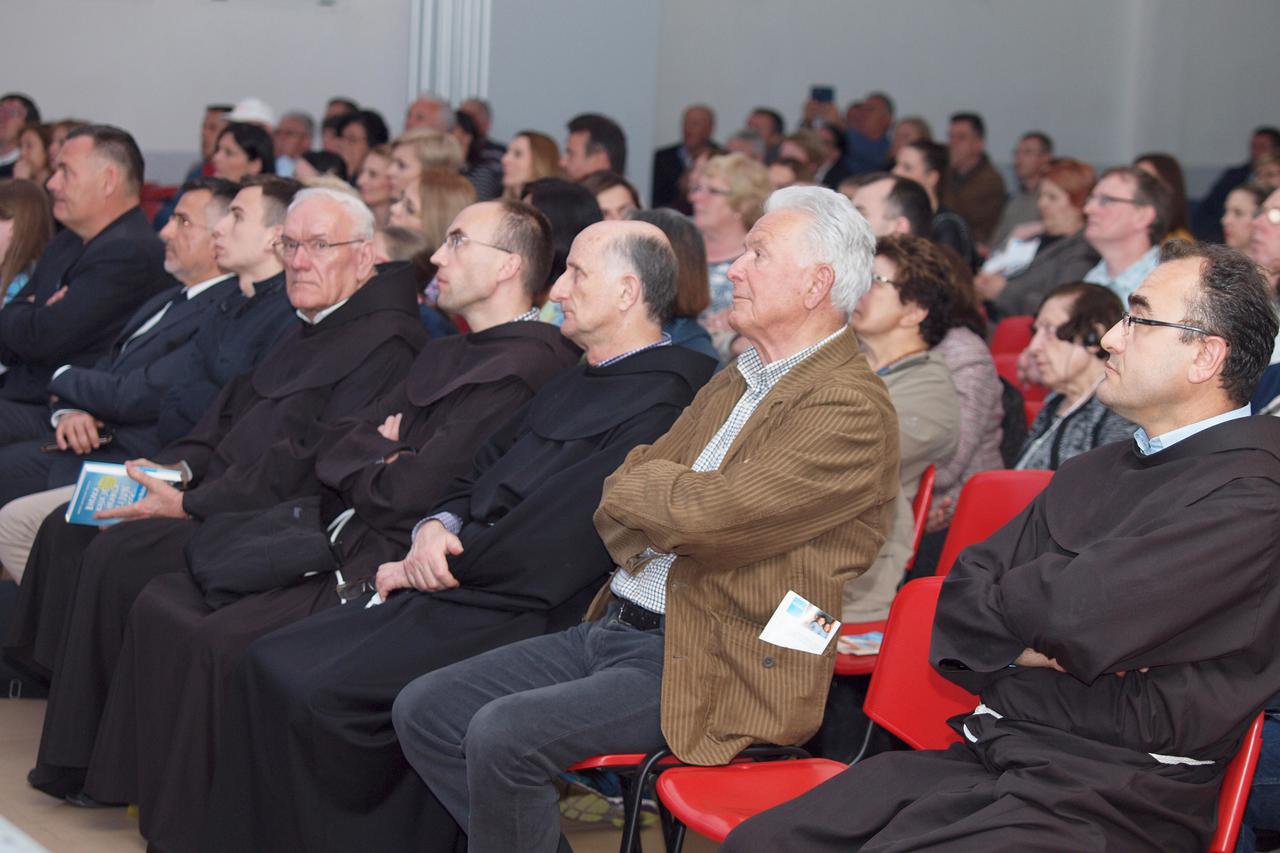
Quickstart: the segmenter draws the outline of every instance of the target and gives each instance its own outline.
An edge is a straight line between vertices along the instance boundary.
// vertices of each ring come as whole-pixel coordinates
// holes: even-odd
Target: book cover
[[[94,513],[134,503],[145,497],[148,489],[130,478],[124,464],[86,461],[82,465],[73,495],[65,515],[66,521],[70,523],[103,527],[119,523],[119,519],[109,520],[94,519]],[[174,483],[181,482],[181,471],[164,468],[142,467],[142,471],[155,478]]]

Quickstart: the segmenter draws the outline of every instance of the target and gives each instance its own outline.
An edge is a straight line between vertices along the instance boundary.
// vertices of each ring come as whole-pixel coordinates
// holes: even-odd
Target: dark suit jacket
[[[654,153],[651,190],[651,208],[670,207],[685,213],[691,212],[688,200],[679,190],[678,182],[685,170],[680,154],[682,142],[671,146],[659,149]]]
[[[163,247],[140,208],[135,207],[118,218],[86,244],[68,229],[56,235],[42,255],[30,280],[13,302],[0,311],[0,360],[11,368],[0,379],[0,399],[46,403],[51,372],[62,364],[89,365],[108,351],[131,315],[147,300],[173,281],[163,271]],[[52,306],[45,306],[46,300],[65,284],[69,287],[66,296]]]
[[[228,277],[191,299],[183,298],[180,287],[166,290],[147,302],[128,322],[109,353],[92,368],[73,367],[50,381],[49,391],[60,398],[54,408],[73,408],[85,410],[109,425],[121,450],[142,454],[152,453],[161,446],[154,436],[154,427],[170,384],[185,384],[189,377],[182,375],[164,377],[166,357],[179,352],[208,324],[211,313],[239,287],[234,277]],[[174,299],[173,304],[157,324],[142,335],[130,341],[130,336],[157,311]]]

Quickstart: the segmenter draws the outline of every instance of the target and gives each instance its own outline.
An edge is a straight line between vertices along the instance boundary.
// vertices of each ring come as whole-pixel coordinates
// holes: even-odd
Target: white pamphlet
[[[833,638],[837,636],[841,623],[793,591],[788,591],[759,636],[760,640],[786,648],[813,654],[822,654]]]

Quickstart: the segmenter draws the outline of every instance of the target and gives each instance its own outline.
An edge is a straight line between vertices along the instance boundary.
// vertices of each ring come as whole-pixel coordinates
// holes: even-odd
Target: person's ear
[[[827,301],[834,286],[835,271],[830,264],[820,263],[815,265],[808,285],[803,296],[803,305],[810,311],[814,310]]]
[[[1221,375],[1229,353],[1229,347],[1226,340],[1219,336],[1202,336],[1187,372],[1187,379],[1193,384],[1200,384],[1211,380]]]
[[[618,280],[618,289],[616,303],[619,310],[624,313],[629,311],[641,300],[643,286],[638,276],[631,271],[622,275]]]

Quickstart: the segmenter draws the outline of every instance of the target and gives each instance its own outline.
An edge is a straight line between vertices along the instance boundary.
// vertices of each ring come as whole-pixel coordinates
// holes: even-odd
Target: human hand
[[[945,528],[950,522],[954,505],[954,498],[949,495],[934,503],[929,512],[926,521],[926,532],[935,533]]]
[[[55,432],[56,444],[61,451],[71,450],[78,455],[83,455],[99,448],[102,443],[97,430],[105,424],[86,412],[69,412],[59,419]]]
[[[64,285],[52,294],[45,303],[45,307],[49,307],[61,301],[66,295],[68,291],[68,286]]]
[[[403,560],[383,564],[379,567],[375,583],[379,595],[385,599],[387,593],[409,585],[420,591],[437,591],[454,588],[460,585],[448,567],[447,556],[461,554],[464,550],[460,539],[448,531],[439,521],[431,520],[420,528],[409,552]]]
[[[974,289],[981,300],[993,300],[998,297],[1007,285],[1007,278],[1003,275],[992,273],[979,273],[974,278]]]
[[[399,441],[400,428],[402,421],[402,412],[388,416],[388,418],[376,428],[380,435],[390,441]]]
[[[1014,665],[1021,667],[1036,668],[1048,668],[1053,669],[1059,672],[1066,672],[1056,660],[1028,647],[1014,660]]]
[[[108,510],[99,511],[94,514],[94,519],[130,521],[152,518],[184,518],[188,516],[182,506],[182,493],[172,485],[147,474],[141,470],[147,460],[131,460],[125,463],[126,470],[130,478],[146,487],[148,492],[144,498],[132,504]]]

